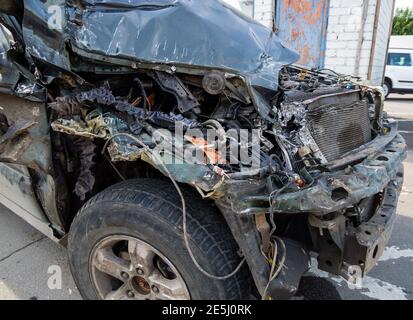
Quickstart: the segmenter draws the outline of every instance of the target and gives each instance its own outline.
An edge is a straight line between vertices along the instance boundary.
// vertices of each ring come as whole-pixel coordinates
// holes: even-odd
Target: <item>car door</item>
[[[17,67],[9,57],[8,53],[12,44],[16,39],[8,27],[0,21],[0,100],[1,104],[0,113],[0,203],[47,235],[53,238],[53,233],[49,227],[50,223],[59,231],[64,227],[59,215],[55,198],[56,186],[53,176],[53,169],[50,132],[47,114],[46,97],[44,90],[39,90],[40,96],[34,96],[36,85],[22,75]],[[11,18],[0,13],[1,21],[7,19],[12,22]],[[29,93],[24,95],[25,87]]]
[[[388,55],[387,68],[386,75],[392,80],[393,84],[393,88],[398,89],[413,89],[413,69],[412,50],[391,50]]]

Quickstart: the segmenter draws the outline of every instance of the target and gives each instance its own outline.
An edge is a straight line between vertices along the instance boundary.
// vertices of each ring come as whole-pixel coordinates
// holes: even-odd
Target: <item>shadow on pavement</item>
[[[312,276],[304,276],[301,281],[299,289],[296,296],[305,298],[303,300],[342,300],[342,299],[337,289],[333,283],[326,279]]]
[[[309,275],[302,278],[296,298],[307,300],[381,300],[403,299],[413,300],[413,279],[410,274],[413,269],[413,256],[410,254],[413,247],[413,218],[402,215],[398,215],[396,221],[392,237],[387,247],[389,252],[383,254],[382,259],[372,271],[368,275],[368,279],[363,279],[363,289],[351,289],[346,284],[344,278],[341,283],[337,283],[337,276],[332,276],[336,281]],[[408,255],[403,252],[410,252]]]

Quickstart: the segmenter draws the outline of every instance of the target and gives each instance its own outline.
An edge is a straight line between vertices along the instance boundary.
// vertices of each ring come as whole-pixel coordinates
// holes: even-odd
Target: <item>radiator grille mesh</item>
[[[332,161],[337,159],[344,154],[361,146],[371,140],[371,129],[368,110],[368,105],[366,101],[359,101],[348,105],[340,106],[326,105],[311,111],[307,114],[307,119],[310,131],[314,139],[321,151],[328,161]]]

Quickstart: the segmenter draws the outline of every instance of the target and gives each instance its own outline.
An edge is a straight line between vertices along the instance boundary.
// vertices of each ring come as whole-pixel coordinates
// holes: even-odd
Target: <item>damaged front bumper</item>
[[[323,215],[344,209],[384,190],[389,183],[394,180],[406,156],[406,145],[404,139],[398,134],[381,152],[371,155],[361,163],[347,168],[339,172],[333,173],[326,173],[318,180],[314,186],[308,189],[299,191],[294,195],[295,201],[291,201],[291,194],[281,195],[277,198],[273,207],[273,211],[288,212],[310,212],[316,215]]]
[[[378,137],[370,143],[339,160],[342,168],[321,173],[310,186],[291,192],[272,194],[267,178],[257,179],[233,179],[226,182],[226,197],[218,201],[226,204],[234,214],[243,219],[259,214],[272,212],[276,214],[306,214],[313,245],[312,249],[301,246],[287,253],[286,261],[292,268],[293,272],[282,274],[269,285],[269,296],[273,298],[284,298],[296,291],[302,274],[308,269],[309,258],[308,251],[315,251],[318,255],[318,268],[332,274],[339,275],[352,281],[365,276],[376,264],[389,240],[394,224],[398,199],[403,183],[403,161],[406,157],[406,143],[397,131],[397,123],[393,123],[388,126],[387,134]],[[347,210],[358,207],[363,201],[371,201],[374,210],[370,216],[356,225],[351,222]],[[272,195],[273,201],[268,201]],[[359,155],[365,156],[360,160]]]
[[[355,227],[346,223],[346,218],[342,215],[332,220],[324,221],[314,216],[310,216],[309,221],[310,227],[317,252],[319,252],[318,261],[318,265],[319,269],[335,274],[340,275],[347,279],[355,282],[359,277],[363,277],[375,266],[382,254],[390,238],[393,228],[396,216],[397,203],[402,186],[404,173],[402,167],[399,167],[398,173],[386,187],[382,196],[382,202],[370,219]]]
[[[400,170],[395,179],[389,183],[383,196],[382,204],[371,218],[357,227],[347,226],[345,217],[341,215],[335,219],[326,221],[321,220],[314,215],[310,215],[309,222],[313,240],[318,254],[318,268],[333,274],[342,276],[351,283],[357,284],[358,280],[365,276],[375,266],[382,254],[390,238],[395,221],[398,198],[403,182],[403,170]],[[302,276],[310,267],[310,252],[300,244],[285,238],[286,252],[285,267],[276,279],[270,282],[268,288],[268,296],[277,299],[289,299],[297,290]]]
[[[362,200],[383,191],[390,182],[394,180],[406,156],[406,145],[404,140],[397,132],[397,123],[390,125],[388,135],[378,137],[369,144],[362,150],[356,150],[353,155],[366,152],[371,153],[361,162],[354,165],[341,163],[343,169],[329,172],[320,173],[309,186],[290,192],[281,193],[274,195],[269,187],[268,179],[242,180],[228,180],[225,186],[227,196],[226,201],[230,201],[233,211],[241,215],[247,215],[265,212],[284,213],[310,213],[317,216],[321,216],[347,208],[358,203]],[[348,159],[354,162],[356,159],[350,155]],[[271,209],[269,205],[269,200],[272,196]]]

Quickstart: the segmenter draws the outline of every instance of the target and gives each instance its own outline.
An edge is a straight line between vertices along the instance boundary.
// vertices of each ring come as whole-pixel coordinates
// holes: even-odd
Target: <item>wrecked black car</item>
[[[387,118],[383,110],[384,95],[382,89],[365,85],[355,78],[338,74],[331,70],[310,70],[297,66],[298,54],[284,46],[273,32],[218,1],[158,0],[44,0],[5,1],[0,2],[0,82],[1,98],[0,121],[0,202],[51,238],[68,248],[70,266],[76,283],[83,297],[89,299],[240,299],[253,297],[260,299],[288,299],[295,294],[302,276],[309,268],[312,256],[317,258],[318,268],[354,281],[368,273],[380,257],[392,231],[398,198],[402,185],[406,144],[397,131],[397,123]]]

